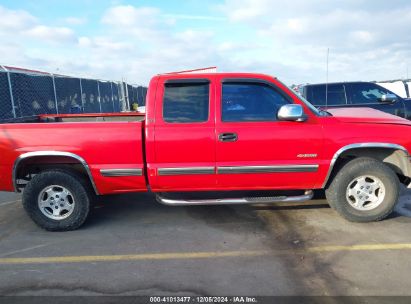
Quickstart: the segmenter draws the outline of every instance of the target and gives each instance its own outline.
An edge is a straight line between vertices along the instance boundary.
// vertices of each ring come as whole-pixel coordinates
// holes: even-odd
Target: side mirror
[[[286,104],[281,107],[278,112],[277,116],[279,121],[296,121],[300,122],[304,121],[308,118],[305,114],[302,106],[298,104]]]
[[[384,94],[378,99],[380,102],[387,103],[391,103],[396,101],[397,100],[397,96],[396,95],[391,93],[386,93],[388,94]]]

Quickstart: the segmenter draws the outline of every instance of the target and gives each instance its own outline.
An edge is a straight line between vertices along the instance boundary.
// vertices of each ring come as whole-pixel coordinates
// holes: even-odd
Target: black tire
[[[342,167],[336,175],[329,186],[326,190],[326,197],[331,207],[337,211],[340,215],[349,221],[354,222],[366,222],[379,221],[387,217],[393,210],[398,199],[400,190],[398,177],[393,170],[383,163],[373,158],[362,157],[351,160]],[[347,197],[346,192],[353,180],[366,175],[377,177],[382,183],[385,189],[385,195],[378,205],[374,209],[368,210],[358,210],[351,205]]]
[[[24,189],[23,198],[23,206],[29,216],[37,225],[46,230],[51,231],[68,231],[78,229],[86,220],[88,216],[93,195],[93,194],[85,179],[78,175],[72,172],[57,170],[48,170],[34,176]],[[56,185],[66,188],[70,193],[75,203],[70,215],[63,219],[53,219],[47,216],[40,210],[39,203],[39,197],[43,190],[52,185]]]

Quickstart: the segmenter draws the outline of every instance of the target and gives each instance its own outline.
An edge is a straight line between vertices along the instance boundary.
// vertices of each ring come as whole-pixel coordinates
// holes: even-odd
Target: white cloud
[[[282,70],[278,72],[290,82],[308,82],[323,81],[325,73],[325,60],[327,47],[331,49],[330,60],[330,75],[333,80],[365,79],[363,80],[397,78],[404,76],[406,62],[411,62],[411,34],[409,30],[411,26],[411,2],[403,0],[398,0],[389,2],[357,0],[335,1],[317,0],[307,1],[303,0],[285,1],[252,0],[226,0],[220,8],[232,22],[232,26],[248,27],[250,31],[257,33],[256,37],[247,37],[250,41],[263,43],[259,60],[283,64],[288,70]],[[301,69],[301,73],[296,74],[295,69]],[[273,69],[272,74],[277,72]]]
[[[133,44],[129,42],[123,41],[117,41],[110,37],[99,36],[91,38],[87,37],[80,37],[78,40],[78,45],[83,48],[103,49],[105,51],[113,51],[117,52],[126,51],[132,51],[133,49]]]
[[[59,69],[60,73],[111,79],[120,79],[124,76],[133,83],[147,83],[151,76],[158,73],[217,65],[221,71],[239,71],[262,72],[276,75],[288,83],[324,81],[325,77],[326,50],[330,47],[330,80],[368,80],[398,78],[405,74],[405,63],[411,60],[411,3],[407,0],[394,0],[390,2],[357,0],[334,1],[322,0],[273,1],[269,0],[226,0],[214,10],[205,4],[203,13],[191,15],[182,10],[180,14],[173,14],[155,7],[114,4],[103,12],[91,32],[88,27],[93,20],[71,17],[63,19],[65,26],[54,26],[24,11],[16,11],[0,7],[0,36],[3,45],[0,49],[3,63],[12,64],[25,64],[29,67],[51,71]],[[217,15],[209,15],[210,10]]]
[[[76,40],[75,34],[73,30],[67,27],[54,27],[41,24],[40,20],[24,10],[11,10],[0,6],[0,35],[2,38],[2,44],[9,44],[18,43],[24,45],[32,40],[26,41],[28,38],[38,42],[45,42],[53,44],[72,42]]]
[[[374,37],[372,33],[368,31],[358,30],[351,32],[350,35],[355,42],[362,43],[370,43],[374,41]]]
[[[11,31],[25,29],[37,23],[37,19],[33,16],[27,12],[22,10],[11,10],[0,6],[0,31]]]
[[[19,66],[29,68],[55,71],[55,67],[50,62],[50,57],[58,46],[63,43],[67,47],[67,43],[74,42],[75,33],[70,29],[65,27],[54,27],[45,25],[36,17],[26,11],[20,10],[11,10],[0,5],[0,34],[1,44],[0,48],[1,60],[0,64],[6,65]],[[58,50],[61,56],[65,51]]]
[[[305,33],[309,30],[308,26],[305,21],[305,20],[298,18],[291,18],[289,19],[288,19],[286,24],[287,24],[288,29],[296,33],[302,34]]]
[[[73,30],[69,28],[65,27],[52,27],[41,25],[37,25],[25,31],[24,34],[29,37],[38,39],[52,43],[65,42],[73,42],[76,38]]]
[[[64,19],[65,20],[63,21],[69,25],[85,25],[83,24],[87,23],[87,18],[83,17],[68,17]]]
[[[163,14],[162,16],[166,18],[175,19],[190,20],[194,20],[213,21],[222,21],[226,20],[225,18],[221,17],[212,16],[202,15],[193,15],[175,14]]]
[[[92,45],[92,40],[88,37],[79,37],[78,42],[79,46],[81,47],[88,48],[86,47],[91,47]]]
[[[229,19],[236,22],[247,21],[254,20],[263,16],[267,13],[266,9],[270,6],[270,0],[243,0],[239,1],[235,0],[228,0],[225,4],[220,6],[221,10],[225,11]]]
[[[102,23],[118,27],[125,27],[123,26],[131,27],[135,27],[137,26],[146,28],[151,26],[156,23],[155,18],[161,13],[157,8],[149,7],[144,7],[138,8],[131,5],[122,5],[118,6],[112,7],[106,11],[102,18]]]

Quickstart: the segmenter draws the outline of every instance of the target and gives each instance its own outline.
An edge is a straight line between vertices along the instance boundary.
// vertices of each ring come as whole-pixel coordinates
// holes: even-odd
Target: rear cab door
[[[149,140],[147,154],[148,177],[153,191],[197,191],[213,189],[216,187],[215,165],[215,109],[214,105],[215,89],[212,75],[180,75],[160,76],[156,85],[155,104],[149,104],[154,107],[154,119],[147,122],[146,139]]]
[[[273,78],[263,75],[259,76],[247,75],[235,77],[227,77],[220,74],[216,80],[216,132],[217,140],[216,149],[217,183],[222,190],[302,189],[311,189],[318,183],[319,173],[328,166],[322,156],[323,136],[322,127],[314,113],[304,104],[304,109],[307,115],[307,120],[303,122],[289,121],[278,121],[277,112],[282,105],[289,103],[298,103],[303,104],[289,89]]]

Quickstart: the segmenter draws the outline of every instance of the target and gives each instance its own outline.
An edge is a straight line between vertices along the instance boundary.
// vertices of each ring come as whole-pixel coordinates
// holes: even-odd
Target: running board
[[[312,199],[313,195],[313,190],[306,190],[304,195],[294,196],[285,196],[263,197],[252,197],[238,198],[216,199],[183,200],[172,199],[166,198],[156,194],[156,200],[160,203],[165,205],[174,206],[202,205],[214,205],[249,204],[269,203],[288,202],[303,202]]]

